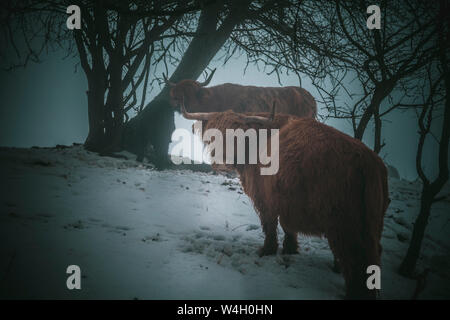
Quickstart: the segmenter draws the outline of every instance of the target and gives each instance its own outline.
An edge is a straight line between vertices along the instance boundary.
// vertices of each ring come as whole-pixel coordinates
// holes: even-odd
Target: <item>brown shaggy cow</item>
[[[270,129],[279,128],[279,172],[275,175],[260,175],[261,164],[234,165],[239,174],[244,191],[251,198],[260,218],[265,237],[264,246],[259,250],[260,255],[270,255],[278,252],[277,229],[278,219],[285,234],[282,253],[286,254],[297,253],[298,246],[297,239],[298,231],[306,235],[327,237],[331,249],[341,268],[346,282],[346,298],[376,298],[376,290],[369,290],[366,285],[367,277],[366,270],[369,265],[380,265],[381,247],[380,242],[385,212],[389,203],[386,167],[380,158],[360,141],[313,119],[277,114],[273,119],[253,114],[240,114],[230,111],[219,113],[188,113],[182,108],[185,118],[203,121],[203,132],[210,128],[217,128],[225,136],[226,129]],[[270,153],[270,142],[267,151]],[[224,147],[224,162],[226,151]]]
[[[266,87],[246,86],[228,83],[207,88],[204,87],[208,85],[215,71],[215,69],[210,75],[206,81],[201,83],[193,80],[182,80],[176,84],[172,83],[163,75],[167,85],[171,87],[170,92],[170,98],[172,106],[178,108],[182,102],[186,105],[190,112],[222,112],[228,110],[232,110],[236,112],[270,112],[272,104],[276,102],[278,113],[292,114],[301,117],[306,117],[315,118],[317,111],[316,101],[308,91],[302,88],[293,86],[283,87]]]

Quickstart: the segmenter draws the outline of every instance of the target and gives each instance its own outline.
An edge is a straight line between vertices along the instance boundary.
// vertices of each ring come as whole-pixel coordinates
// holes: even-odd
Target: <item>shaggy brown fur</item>
[[[171,103],[174,107],[178,107],[183,100],[189,112],[222,112],[228,110],[232,110],[236,112],[270,112],[273,104],[276,103],[278,113],[292,114],[301,117],[306,117],[315,118],[317,110],[316,101],[309,92],[302,88],[293,86],[285,87],[267,87],[245,86],[228,83],[207,88],[200,86],[198,82],[191,80],[183,80],[172,87],[170,91]]]
[[[260,255],[275,254],[278,248],[277,237],[277,229],[278,219],[285,233],[282,253],[297,253],[297,232],[314,236],[326,236],[333,254],[339,262],[346,284],[346,298],[376,298],[376,290],[367,290],[366,283],[367,277],[366,270],[369,265],[380,265],[381,247],[380,242],[385,212],[389,203],[387,177],[387,170],[381,159],[361,142],[331,127],[312,119],[281,115],[276,115],[273,121],[265,125],[247,121],[244,115],[229,111],[222,113],[214,113],[213,117],[203,123],[203,129],[216,128],[224,134],[226,129],[270,128],[279,128],[279,172],[272,176],[260,175],[260,164],[252,165],[236,165],[245,193],[251,198],[260,218],[265,236],[264,246],[260,250]]]

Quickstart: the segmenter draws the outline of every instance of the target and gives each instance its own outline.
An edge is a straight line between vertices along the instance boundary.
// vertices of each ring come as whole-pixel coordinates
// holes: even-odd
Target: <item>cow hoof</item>
[[[258,251],[258,255],[259,257],[271,255],[275,255],[277,252],[277,247],[271,247],[269,248],[265,247],[261,247]]]
[[[332,267],[332,271],[337,274],[340,274],[341,272],[339,265],[335,265]]]
[[[336,259],[335,259],[333,263],[333,264],[332,268],[331,268],[334,273],[339,274],[341,273],[341,269],[339,264]]]

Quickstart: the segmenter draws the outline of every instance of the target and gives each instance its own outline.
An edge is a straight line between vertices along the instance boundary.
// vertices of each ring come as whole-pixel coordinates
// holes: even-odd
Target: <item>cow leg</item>
[[[278,220],[277,218],[271,219],[261,219],[263,231],[265,235],[264,245],[258,251],[258,255],[261,257],[267,255],[273,255],[277,253],[278,245],[277,234],[277,230]]]
[[[298,248],[299,248],[298,244],[297,239],[298,232],[293,232],[288,226],[290,225],[283,219],[283,215],[281,215],[279,219],[280,220],[280,224],[285,234],[283,244],[282,254],[297,254],[299,253]]]
[[[336,257],[335,255],[334,257],[332,271],[339,274],[340,272],[341,274],[341,269],[337,258]]]
[[[337,234],[328,236],[330,247],[334,255],[339,262],[340,267],[345,280],[346,288],[346,299],[375,299],[377,295],[377,290],[369,290],[367,287],[366,282],[369,275],[366,272],[368,266],[374,264],[379,265],[380,258],[378,249],[371,248],[370,244],[364,242],[362,238],[361,232],[353,234],[347,230],[348,231]]]
[[[370,262],[364,248],[357,246],[355,252],[360,256],[356,258],[352,258],[348,261],[342,263],[343,267],[343,271],[344,277],[346,281],[346,299],[376,299],[377,295],[377,290],[371,290],[367,288],[367,280],[369,276],[366,272],[368,266],[377,263]]]
[[[285,235],[283,245],[282,254],[299,254],[298,250],[297,233],[288,232],[284,229]]]

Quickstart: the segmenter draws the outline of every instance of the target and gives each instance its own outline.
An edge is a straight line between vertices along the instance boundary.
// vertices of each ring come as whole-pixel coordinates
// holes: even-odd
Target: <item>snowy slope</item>
[[[187,170],[169,170],[160,172],[134,161],[98,156],[76,146],[62,149],[0,149],[0,298],[209,299],[343,299],[344,283],[342,276],[331,271],[333,259],[326,239],[299,236],[301,254],[292,256],[281,255],[259,258],[256,253],[263,240],[258,218],[247,196],[242,193],[238,179]],[[420,184],[391,178],[390,185],[392,202],[386,216],[383,236],[382,297],[386,299],[410,299],[416,282],[400,277],[395,272],[406,250],[411,233],[413,221],[418,212]],[[420,268],[431,267],[426,287],[419,298],[450,298],[450,280],[447,272],[450,268],[449,201],[435,204],[423,248]],[[66,287],[66,267],[72,264],[79,265],[82,273],[82,289],[69,291]],[[280,243],[283,235],[280,229]]]

